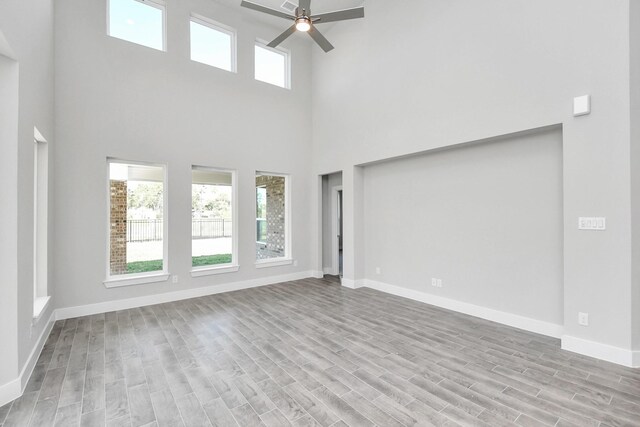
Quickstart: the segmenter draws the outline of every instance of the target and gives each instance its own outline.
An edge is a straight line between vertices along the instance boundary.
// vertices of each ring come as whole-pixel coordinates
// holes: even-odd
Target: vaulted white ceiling
[[[329,12],[337,10],[342,10],[362,6],[365,2],[362,0],[311,0],[311,9],[314,14]],[[287,11],[281,8],[281,6],[286,0],[248,0],[248,1],[286,13]],[[239,7],[241,0],[218,0],[227,4],[236,5]],[[249,11],[247,12],[257,15],[263,15],[258,12]],[[288,0],[295,4],[298,4],[298,0]]]

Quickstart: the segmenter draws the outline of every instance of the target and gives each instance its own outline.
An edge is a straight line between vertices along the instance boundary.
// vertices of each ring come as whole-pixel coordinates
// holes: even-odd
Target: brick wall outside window
[[[110,269],[111,275],[127,274],[127,244],[126,239],[127,217],[127,181],[110,180]]]

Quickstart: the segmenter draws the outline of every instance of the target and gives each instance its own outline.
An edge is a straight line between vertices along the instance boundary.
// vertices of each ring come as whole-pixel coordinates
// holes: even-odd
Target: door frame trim
[[[338,241],[339,227],[338,223],[339,201],[338,192],[343,190],[343,186],[341,185],[331,187],[331,207],[332,213],[331,220],[332,224],[331,228],[332,232],[332,269],[333,275],[340,275],[339,268],[339,248]]]

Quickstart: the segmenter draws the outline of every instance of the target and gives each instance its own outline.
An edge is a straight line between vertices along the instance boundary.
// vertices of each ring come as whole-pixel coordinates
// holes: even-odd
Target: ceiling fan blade
[[[291,15],[259,5],[245,0],[241,1],[241,6],[251,9],[278,17],[286,19],[295,19],[295,17]]]
[[[363,18],[364,16],[364,6],[359,8],[349,9],[345,10],[332,12],[313,16],[314,23],[325,23],[346,20],[352,19]]]
[[[328,52],[334,49],[334,48],[328,40],[312,25],[308,33],[313,39],[324,51],[324,52]]]
[[[276,47],[296,31],[296,25],[294,24],[267,45],[268,46],[274,48]]]
[[[299,8],[305,10],[308,16],[310,13],[310,6],[311,0],[299,0]]]

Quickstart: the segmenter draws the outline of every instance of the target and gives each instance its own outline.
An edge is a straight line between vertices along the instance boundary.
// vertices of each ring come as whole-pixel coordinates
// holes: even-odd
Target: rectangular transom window
[[[202,17],[192,16],[190,24],[191,42],[191,60],[202,63],[232,72],[236,72],[236,35],[235,30],[209,20]]]
[[[290,223],[289,176],[257,172],[255,180],[256,198],[256,259],[258,264],[286,259],[290,259]]]
[[[165,190],[165,166],[159,165],[133,163],[109,160],[109,259],[108,278],[138,275],[143,276],[167,272],[166,221]]]
[[[165,8],[164,4],[158,0],[108,0],[108,35],[114,37],[159,50],[165,50]]]
[[[194,270],[218,267],[229,267],[237,264],[236,243],[235,199],[234,195],[235,185],[235,172],[195,166],[192,169],[192,266]]]
[[[290,56],[288,51],[278,48],[270,48],[261,43],[256,43],[255,48],[255,79],[264,82],[284,88],[290,88]]]

